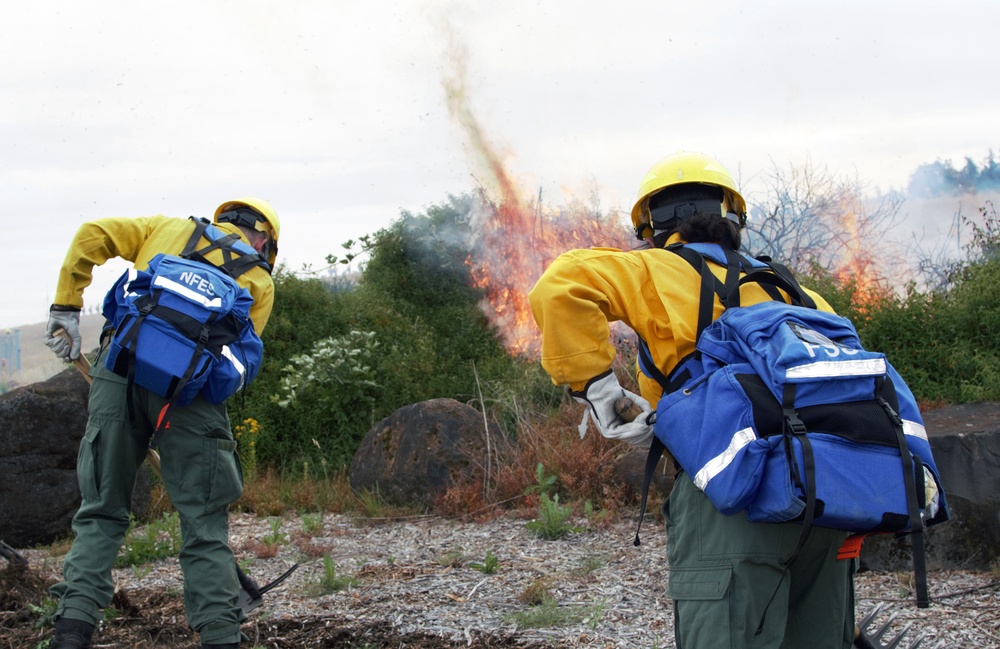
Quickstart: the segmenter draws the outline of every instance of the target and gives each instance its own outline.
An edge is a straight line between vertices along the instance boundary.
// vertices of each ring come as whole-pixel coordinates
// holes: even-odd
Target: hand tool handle
[[[628,396],[623,396],[616,401],[614,405],[616,413],[626,421],[631,422],[635,420],[643,412],[640,406],[636,405]]]
[[[90,361],[82,351],[77,358],[73,360],[75,366],[85,378],[89,385],[92,381],[90,374],[92,365]],[[148,449],[146,459],[158,476],[162,477],[162,473],[159,454],[153,449]],[[71,341],[70,335],[63,329],[59,329],[55,335],[64,337],[67,341]]]

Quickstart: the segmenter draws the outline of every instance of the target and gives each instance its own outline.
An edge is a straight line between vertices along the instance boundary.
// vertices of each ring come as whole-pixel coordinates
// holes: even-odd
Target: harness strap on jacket
[[[206,231],[211,224],[207,219],[198,219],[192,216],[190,219],[195,223],[195,227],[184,249],[179,256],[211,265],[221,270],[233,278],[238,277],[252,268],[259,266],[270,272],[270,266],[258,253],[241,252],[233,246],[241,241],[241,237],[235,233],[227,234],[214,240],[206,235]],[[219,265],[214,264],[205,258],[206,254],[216,249],[221,250],[223,255],[223,263]],[[203,236],[210,241],[207,246],[200,249],[196,248]]]

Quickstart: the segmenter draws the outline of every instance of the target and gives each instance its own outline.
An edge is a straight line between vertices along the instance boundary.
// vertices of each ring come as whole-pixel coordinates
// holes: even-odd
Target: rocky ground
[[[633,547],[634,520],[630,515],[607,521],[581,519],[574,522],[580,530],[556,541],[540,539],[525,527],[525,520],[508,516],[485,522],[464,522],[427,516],[384,522],[328,514],[319,530],[296,516],[269,520],[241,514],[233,518],[232,544],[250,572],[262,584],[297,562],[300,569],[269,594],[243,627],[253,646],[280,649],[304,647],[417,648],[673,647],[671,606],[665,595],[666,572],[664,533],[655,521],[646,521],[641,547]],[[1000,649],[1000,580],[987,572],[933,572],[929,580],[933,602],[929,609],[918,610],[913,603],[909,574],[864,572],[858,575],[858,612],[862,615],[884,602],[876,624],[888,623],[892,635],[913,624],[900,647],[910,646],[920,633],[927,634],[919,647],[965,647]],[[177,561],[168,558],[146,567],[117,570],[114,609],[95,637],[95,648],[198,647],[185,622]],[[51,626],[38,624],[46,586],[59,574],[62,550],[22,550],[29,563],[28,570],[0,562],[0,648],[36,648],[52,636]],[[349,586],[324,594],[320,584],[332,565],[335,577],[351,581]],[[495,573],[483,569],[495,557]],[[545,592],[548,603],[537,605]]]

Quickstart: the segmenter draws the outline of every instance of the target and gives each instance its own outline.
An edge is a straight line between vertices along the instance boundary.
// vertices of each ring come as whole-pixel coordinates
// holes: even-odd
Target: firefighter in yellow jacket
[[[102,335],[101,350],[93,365],[88,424],[79,452],[77,469],[82,501],[73,523],[75,541],[64,562],[63,580],[50,589],[58,601],[55,637],[50,649],[90,648],[93,631],[113,595],[112,569],[129,524],[132,490],[159,415],[169,400],[137,385],[129,391],[126,379],[106,369],[107,337]],[[236,648],[241,639],[240,624],[246,616],[237,605],[239,590],[235,560],[228,543],[228,506],[242,494],[242,480],[225,403],[210,403],[200,395],[190,403],[172,410],[168,429],[159,434],[162,478],[180,519],[182,543],[179,559],[184,575],[184,598],[188,621],[206,648]],[[65,361],[79,357],[82,343],[79,326],[84,289],[91,283],[93,268],[115,257],[130,261],[142,271],[156,254],[180,254],[195,230],[195,223],[188,219],[157,216],[141,218],[104,218],[83,224],[76,233],[60,271],[55,300],[50,310],[45,343]],[[263,331],[273,306],[274,286],[270,273],[275,261],[280,227],[275,210],[259,198],[242,198],[219,205],[214,218],[216,227],[227,235],[235,234],[261,257],[235,281],[249,291],[254,301],[249,313],[256,333]],[[221,267],[225,252],[217,249],[204,253],[208,262]],[[71,341],[57,334],[65,329]],[[134,418],[128,413],[130,396]]]
[[[528,296],[542,338],[542,365],[555,383],[568,385],[574,398],[586,404],[602,435],[638,446],[649,446],[654,434],[648,419],[663,391],[658,382],[638,373],[640,396],[623,389],[611,369],[616,351],[610,340],[609,322],[622,321],[648,343],[654,365],[668,375],[682,358],[695,351],[701,276],[683,257],[660,249],[674,243],[711,243],[738,251],[747,208],[726,168],[710,157],[685,152],[658,161],[642,181],[631,216],[638,236],[647,248],[626,252],[603,247],[563,253],[548,267]],[[854,634],[852,565],[837,560],[837,550],[847,533],[816,527],[775,593],[786,559],[793,553],[802,527],[797,523],[771,524],[751,523],[742,515],[721,515],[682,470],[664,507],[669,565],[668,593],[674,603],[676,645],[683,649],[711,649],[725,647],[842,649],[851,646]],[[616,413],[615,403],[622,395],[630,398],[644,413],[628,422]],[[759,285],[749,285],[741,292],[743,305],[770,299]],[[713,262],[708,265],[721,281],[726,268]],[[820,309],[833,311],[825,300],[810,291]],[[724,311],[721,302],[716,298],[712,319]]]

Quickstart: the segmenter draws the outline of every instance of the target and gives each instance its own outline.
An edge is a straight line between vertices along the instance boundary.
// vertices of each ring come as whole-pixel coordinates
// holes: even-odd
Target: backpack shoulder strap
[[[708,269],[705,256],[701,253],[682,244],[673,244],[663,249],[678,255],[687,261],[699,274],[701,278],[696,336],[699,337],[706,327],[712,322],[714,310],[714,303],[713,294],[718,296],[727,309],[729,305],[729,300],[734,288],[738,286],[740,267],[733,251],[725,251],[727,268],[725,280],[721,281]]]
[[[702,332],[712,323],[714,311],[714,296],[718,296],[726,308],[734,290],[738,288],[741,260],[734,251],[723,250],[727,269],[725,279],[721,282],[707,266],[706,257],[700,250],[677,243],[663,248],[685,259],[700,275],[698,318],[696,337],[700,337]],[[687,373],[669,377],[655,365],[647,343],[640,337],[638,341],[637,352],[640,368],[645,374],[659,383],[666,394],[674,391],[688,379]],[[748,270],[753,266],[748,260],[742,259]],[[678,362],[678,367],[682,366],[689,356]],[[739,299],[738,290],[735,291],[737,305]],[[717,263],[722,263],[713,257],[707,257]]]
[[[739,290],[744,284],[755,283],[759,285],[776,301],[784,302],[783,297],[775,289],[782,289],[789,297],[791,304],[816,309],[816,303],[802,288],[787,267],[777,262],[770,261],[766,263],[766,268],[760,268],[748,273],[738,281],[737,285],[731,290],[727,303],[730,306],[739,306]]]
[[[220,236],[212,236],[220,233],[206,218],[199,219],[193,216],[189,218],[196,224],[193,232],[180,256],[184,258],[212,265],[235,279],[255,266],[261,266],[270,273],[270,267],[264,259],[251,248],[242,243],[239,234],[233,233]],[[209,252],[216,249],[221,250],[223,255],[223,264],[217,265],[212,263],[204,256]],[[209,240],[209,244],[202,248],[196,248],[203,237]],[[248,248],[242,251],[238,248]]]

